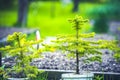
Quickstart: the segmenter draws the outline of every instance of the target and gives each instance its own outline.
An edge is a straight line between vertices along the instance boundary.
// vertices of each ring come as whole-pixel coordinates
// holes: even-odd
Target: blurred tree
[[[74,4],[73,8],[73,12],[77,12],[78,10],[79,4],[79,0],[73,0],[73,4]]]
[[[112,19],[117,19],[115,20],[119,19],[120,21],[119,16],[120,18],[120,10],[119,6],[120,4],[120,0],[108,0],[108,4],[109,12],[109,16],[110,18],[112,15]]]
[[[29,0],[18,0],[18,20],[16,24],[17,27],[26,26],[27,24],[27,16],[28,12]]]
[[[107,33],[109,29],[108,25],[107,21],[108,22],[107,18],[105,13],[101,12],[98,13],[98,17],[99,18],[95,19],[94,28],[93,26],[93,31],[97,33]]]

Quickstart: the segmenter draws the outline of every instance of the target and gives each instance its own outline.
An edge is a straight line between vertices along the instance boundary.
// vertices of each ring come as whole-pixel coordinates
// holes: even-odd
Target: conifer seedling
[[[15,57],[15,65],[11,68],[6,70],[10,71],[7,73],[11,74],[10,77],[21,78],[27,78],[36,77],[39,72],[39,69],[38,71],[37,67],[31,65],[31,61],[36,58],[40,57],[40,53],[42,52],[42,49],[38,49],[38,50],[33,47],[33,45],[37,44],[41,42],[42,42],[42,40],[36,41],[28,41],[26,38],[26,34],[24,34],[20,32],[17,32],[13,33],[14,34],[8,36],[7,39],[7,40],[10,44],[4,47],[0,48],[0,51],[4,52],[2,51],[6,52],[7,55],[11,57]]]
[[[71,19],[69,19],[69,22],[72,23],[73,26],[72,26],[76,33],[74,34],[62,35],[58,35],[56,40],[52,41],[54,43],[50,45],[46,45],[46,47],[51,49],[51,47],[55,49],[55,50],[59,49],[60,50],[70,52],[67,55],[70,57],[75,57],[76,61],[76,74],[79,74],[80,70],[79,72],[79,59],[84,56],[85,58],[86,56],[86,60],[83,62],[89,62],[94,61],[98,60],[96,61],[101,61],[101,58],[102,52],[99,50],[104,49],[112,49],[115,45],[114,46],[114,41],[100,40],[95,40],[91,38],[94,38],[95,34],[94,32],[90,33],[80,33],[80,29],[81,31],[83,27],[84,29],[83,25],[88,22],[90,21],[88,19],[84,19],[80,16],[76,16],[75,18]]]

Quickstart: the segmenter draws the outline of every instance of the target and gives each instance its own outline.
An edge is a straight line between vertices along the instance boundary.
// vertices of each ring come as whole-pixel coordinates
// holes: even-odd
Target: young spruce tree
[[[14,66],[11,68],[7,70],[11,71],[6,73],[13,74],[9,76],[13,77],[22,78],[27,78],[36,77],[36,75],[37,75],[39,71],[38,71],[37,67],[30,65],[31,61],[36,58],[40,57],[40,53],[42,52],[42,49],[38,49],[38,50],[33,47],[33,45],[37,44],[41,42],[42,42],[42,40],[38,41],[28,41],[26,38],[26,34],[24,34],[20,32],[17,32],[13,33],[14,34],[8,36],[7,38],[7,42],[11,43],[7,46],[0,48],[1,53],[2,52],[6,52],[6,55],[8,55],[12,57],[15,57],[15,60],[14,61],[16,62]]]
[[[101,61],[101,58],[102,52],[99,50],[104,49],[111,49],[115,46],[114,43],[116,42],[112,41],[102,40],[97,40],[97,41],[93,39],[92,41],[92,38],[94,38],[95,34],[94,32],[90,33],[80,33],[80,29],[81,31],[83,27],[84,29],[83,25],[89,21],[88,19],[84,19],[80,16],[76,16],[75,18],[69,20],[69,22],[73,24],[73,26],[72,26],[76,33],[75,34],[63,35],[58,35],[56,40],[54,42],[53,40],[53,45],[51,44],[52,45],[47,45],[45,46],[51,49],[52,46],[52,50],[54,47],[55,51],[57,49],[69,52],[68,55],[68,56],[73,57],[77,58],[76,59],[76,74],[79,74],[80,70],[79,72],[79,59],[83,56],[87,58],[86,61],[93,61],[98,60],[96,61]]]

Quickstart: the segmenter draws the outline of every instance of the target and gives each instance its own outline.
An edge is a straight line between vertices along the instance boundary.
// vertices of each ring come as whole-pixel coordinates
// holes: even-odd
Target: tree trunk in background
[[[77,12],[78,10],[79,4],[79,0],[73,0],[73,5],[74,3],[73,8],[73,12]]]
[[[22,26],[22,27],[27,25],[27,19],[28,11],[29,1],[27,0],[18,0],[18,19],[17,26]]]

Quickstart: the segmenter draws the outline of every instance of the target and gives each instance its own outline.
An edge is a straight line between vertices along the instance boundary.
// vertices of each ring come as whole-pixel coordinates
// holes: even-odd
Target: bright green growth
[[[39,73],[37,77],[32,79],[33,80],[47,80],[48,74],[47,72],[44,72],[40,74]]]
[[[79,58],[83,56],[85,56],[87,58],[85,62],[96,61],[94,60],[101,61],[101,56],[102,54],[100,50],[103,49],[112,49],[113,46],[114,48],[114,41],[98,40],[91,39],[94,38],[95,34],[94,32],[92,33],[80,33],[80,31],[83,27],[84,29],[83,25],[88,22],[88,19],[84,19],[80,16],[76,16],[75,18],[69,20],[69,22],[73,24],[73,27],[76,32],[75,36],[74,34],[66,35],[60,35],[58,36],[56,41],[52,41],[56,44],[53,44],[52,48],[53,47],[57,49],[64,50],[62,51],[67,51],[69,52],[68,56],[71,57],[75,57],[76,59],[76,64],[77,62],[76,69],[76,74],[79,74]],[[49,48],[51,46],[50,44]],[[48,48],[48,45],[47,46]]]
[[[104,80],[104,75],[100,76],[98,75],[93,78],[96,80]]]
[[[113,48],[114,52],[114,57],[119,63],[120,59],[120,48],[118,44],[120,44],[120,43],[117,43],[116,47]]]
[[[35,58],[41,57],[40,56],[41,51],[42,53],[42,49],[40,49],[38,50],[33,47],[34,44],[38,44],[38,43],[42,42],[42,40],[38,41],[30,41],[26,40],[26,34],[24,34],[20,32],[16,32],[13,34],[8,36],[7,41],[11,44],[2,48],[0,48],[0,51],[4,51],[8,53],[9,56],[14,57],[15,57],[16,64],[11,68],[7,70],[11,72],[7,72],[9,73],[13,72],[11,73],[15,75],[16,76],[9,76],[11,77],[24,78],[28,77],[29,78],[36,77],[39,72],[37,68],[38,67],[32,66],[30,65],[31,61]]]
[[[6,77],[6,72],[4,70],[4,66],[0,67],[0,80],[4,80],[3,76],[4,77]]]

